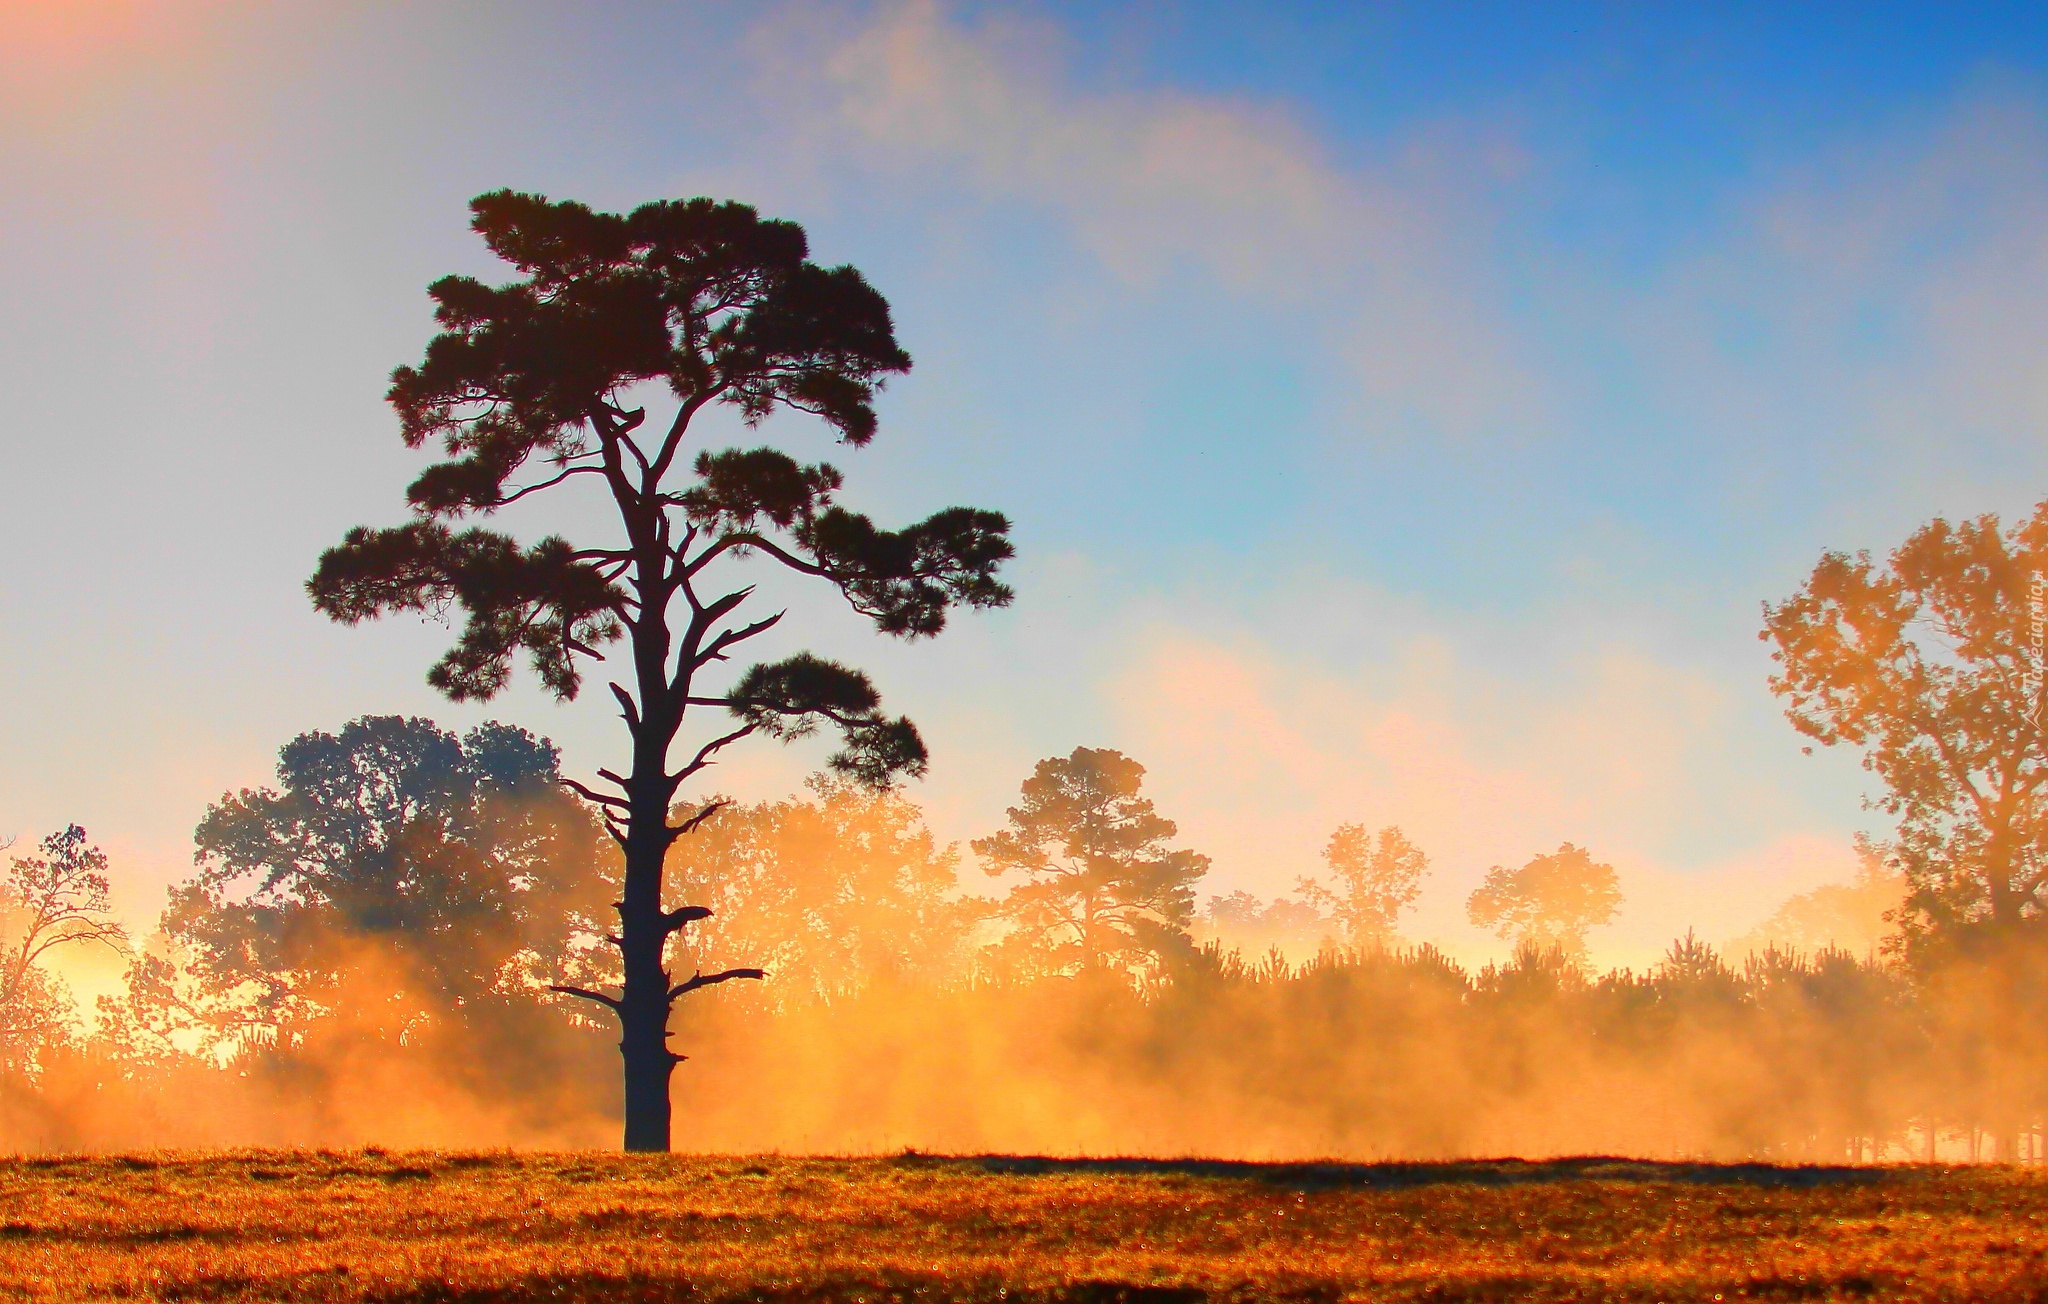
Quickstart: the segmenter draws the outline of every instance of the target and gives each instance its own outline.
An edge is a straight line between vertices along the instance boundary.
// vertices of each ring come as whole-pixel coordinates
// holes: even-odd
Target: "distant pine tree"
[[[1008,811],[1008,827],[971,844],[991,876],[1020,875],[1001,909],[1015,929],[1013,949],[1033,967],[1058,972],[1146,972],[1164,955],[1187,950],[1197,883],[1209,868],[1209,857],[1166,845],[1179,831],[1141,792],[1144,767],[1116,750],[1081,748],[1067,756],[1042,760],[1021,787],[1022,802]]]

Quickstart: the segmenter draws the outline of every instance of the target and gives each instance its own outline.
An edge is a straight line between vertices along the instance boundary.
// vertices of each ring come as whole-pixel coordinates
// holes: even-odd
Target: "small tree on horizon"
[[[1556,948],[1576,963],[1585,962],[1587,930],[1611,922],[1622,900],[1614,867],[1593,860],[1586,850],[1564,842],[1555,854],[1539,855],[1515,870],[1495,865],[1467,901],[1471,921],[1521,945]]]
[[[1300,879],[1296,891],[1305,902],[1327,909],[1344,928],[1348,941],[1357,946],[1386,946],[1394,936],[1397,918],[1420,894],[1420,884],[1428,868],[1428,857],[1395,826],[1384,827],[1375,835],[1360,823],[1339,825],[1326,845],[1322,855],[1336,881],[1335,889],[1307,876]]]
[[[64,986],[41,966],[45,956],[60,946],[96,943],[124,950],[128,939],[124,927],[112,917],[106,853],[89,843],[83,827],[71,825],[43,839],[34,855],[13,857],[0,882],[0,920],[7,930],[0,944],[0,1060],[16,1072],[29,1068],[39,1049],[63,1023]]]
[[[1041,760],[1021,788],[1022,803],[1007,811],[1008,827],[972,843],[990,877],[1019,873],[1025,880],[1013,887],[1002,908],[1040,964],[1055,972],[1142,971],[1177,944],[1185,944],[1195,908],[1195,883],[1209,870],[1209,857],[1166,845],[1179,831],[1141,792],[1144,766],[1115,750],[1080,747],[1069,755]]]
[[[755,733],[788,741],[831,727],[844,742],[829,766],[871,785],[923,773],[927,751],[911,721],[883,714],[877,690],[860,671],[802,652],[730,675],[729,660],[782,621],[783,611],[742,616],[755,592],[728,569],[749,558],[827,583],[882,633],[910,639],[938,634],[953,606],[1000,607],[1012,596],[995,572],[1012,554],[1005,517],[959,506],[894,532],[837,503],[841,472],[767,448],[690,451],[693,421],[720,406],[755,426],[780,408],[816,415],[850,448],[872,440],[877,388],[912,365],[895,338],[887,302],[852,268],[814,265],[801,227],[711,199],[650,203],[624,216],[503,190],[472,201],[473,229],[522,279],[496,287],[455,275],[430,286],[441,328],[419,366],[398,368],[389,394],[409,448],[437,441],[445,455],[408,488],[409,524],[355,529],[323,557],[308,589],[318,610],[348,624],[396,611],[465,613],[463,633],[428,675],[453,700],[487,700],[504,688],[520,653],[559,700],[577,696],[584,662],[623,639],[628,663],[608,685],[632,739],[630,764],[596,771],[606,789],[564,781],[601,810],[626,859],[619,911],[620,995],[564,984],[557,990],[601,1004],[620,1019],[627,1150],[667,1150],[671,1139],[669,1015],[681,994],[762,971],[741,967],[673,981],[666,965],[670,940],[705,910],[664,901],[667,850],[717,806],[670,822],[678,791],[729,746]],[[552,534],[525,546],[507,533],[450,523],[584,485],[600,490],[617,534],[591,547]],[[724,714],[679,760],[671,754],[692,711]],[[667,420],[647,420],[655,402],[671,408]]]

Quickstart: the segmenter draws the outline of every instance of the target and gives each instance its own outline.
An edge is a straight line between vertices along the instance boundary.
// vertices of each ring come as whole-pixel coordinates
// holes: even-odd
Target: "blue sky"
[[[1438,860],[1412,933],[1484,955],[1459,906],[1487,865],[1582,841],[1618,864],[1631,900],[1602,954],[1638,962],[1689,923],[1728,936],[1792,893],[1845,874],[1865,784],[1851,757],[1804,757],[1767,691],[1757,605],[1788,594],[1824,547],[1884,549],[1929,516],[2024,511],[2041,493],[2048,379],[2048,38],[2039,6],[1095,5],[289,5],[29,0],[0,21],[0,366],[10,490],[1,520],[0,830],[29,839],[76,819],[114,851],[125,901],[141,915],[187,866],[191,826],[224,789],[263,781],[280,742],[370,710],[511,719],[557,738],[584,769],[617,755],[617,724],[596,700],[560,708],[523,687],[484,711],[436,702],[419,680],[440,634],[396,623],[342,631],[313,617],[298,584],[348,524],[391,521],[412,466],[380,401],[385,376],[427,338],[425,282],[448,270],[491,271],[463,224],[467,197],[506,184],[613,207],[701,192],[805,223],[819,259],[856,263],[891,299],[917,369],[889,391],[877,445],[842,458],[856,500],[898,520],[956,501],[1003,508],[1018,521],[1017,607],[916,647],[880,646],[843,613],[798,596],[811,646],[865,661],[935,744],[923,796],[946,837],[985,833],[1037,757],[1080,744],[1119,746],[1148,764],[1161,805],[1217,863],[1215,890],[1285,891],[1339,820],[1402,823]],[[755,751],[719,777],[746,796],[789,790],[816,756]],[[790,420],[766,432],[812,453],[822,437]]]

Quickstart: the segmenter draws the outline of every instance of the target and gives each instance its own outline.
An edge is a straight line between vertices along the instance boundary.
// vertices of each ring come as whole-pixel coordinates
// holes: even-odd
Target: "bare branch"
[[[56,921],[49,933],[33,942],[25,951],[26,961],[31,966],[47,951],[55,946],[75,942],[100,942],[118,953],[122,952],[129,939],[125,927],[120,923],[104,920],[89,920],[74,917]]]
[[[743,545],[735,536],[726,535],[720,537],[707,545],[706,549],[694,560],[684,559],[679,573],[686,578],[693,577],[721,555]]]
[[[686,906],[663,914],[662,919],[664,934],[672,934],[681,930],[689,924],[712,916],[713,912],[709,907],[699,906]]]
[[[787,567],[804,574],[828,578],[833,578],[832,574],[827,568],[805,560],[786,550],[764,536],[751,533],[740,533],[727,536],[721,542],[733,546],[757,549],[780,562]]]
[[[616,1012],[620,1009],[620,1000],[601,993],[578,987],[563,985],[551,985],[546,989],[552,992],[584,998],[606,1006]]]
[[[621,798],[597,792],[576,780],[565,778],[558,780],[562,785],[588,800],[610,808],[623,809],[630,809],[630,803]]]
[[[650,470],[651,477],[658,481],[667,471],[680,447],[682,439],[696,413],[724,392],[729,382],[723,381],[716,385],[694,394],[683,403],[671,425],[658,456]]]
[[[602,405],[618,424],[618,431],[623,434],[628,434],[639,428],[645,419],[646,413],[644,408],[625,409],[614,400],[616,391],[609,391],[613,397],[608,397]]]
[[[815,714],[847,728],[856,728],[874,723],[874,721],[819,705],[807,705],[799,709],[787,709],[749,699],[741,699],[741,704],[755,706],[772,711],[779,715],[806,715]],[[712,707],[729,707],[735,704],[734,698],[707,698],[691,697],[685,699],[686,705]]]
[[[677,784],[697,773],[710,764],[710,758],[725,747],[748,736],[758,728],[757,724],[749,723],[721,737],[712,739],[700,748],[691,762],[676,774],[670,777],[672,783]],[[724,699],[710,699],[708,704],[725,705]],[[695,704],[698,699],[690,699]]]
[[[637,706],[626,689],[614,680],[609,685],[611,691],[622,707],[622,714],[630,728],[637,731],[640,726],[640,715]]]
[[[648,470],[649,466],[646,456],[632,437],[632,433],[644,418],[644,410],[639,410],[635,419],[619,428],[616,435],[617,444],[631,455],[639,465],[644,473]]]
[[[787,613],[785,610],[736,630],[731,630],[721,634],[695,658],[695,666],[699,668],[715,660],[723,660],[725,650],[767,631],[780,622]]]
[[[689,627],[678,648],[670,688],[676,692],[686,694],[695,673],[707,662],[698,649],[703,636],[718,622],[753,594],[752,586],[727,593],[708,604],[699,604],[686,577],[681,580],[681,587],[692,605],[693,613]]]
[[[578,474],[603,474],[603,467],[594,465],[572,466],[547,480],[523,487],[508,495],[501,496],[488,506],[487,510],[495,510],[515,502],[529,495],[558,485]]]
[[[684,835],[692,832],[705,821],[722,809],[731,804],[729,800],[721,799],[707,806],[672,830],[676,835]]]
[[[698,525],[689,522],[685,516],[682,537],[667,548],[670,558],[678,564],[678,574],[687,579],[688,551],[702,531]],[[683,501],[680,495],[664,494],[659,498],[664,507],[681,506]]]
[[[735,979],[752,979],[757,980],[765,978],[765,971],[757,968],[738,968],[707,975],[699,973],[688,980],[671,988],[667,994],[670,1001],[691,991]]]
[[[686,599],[693,616],[693,622],[703,616],[704,608],[697,596],[693,582],[694,571],[687,561],[687,550],[698,533],[696,525],[687,525],[683,540],[674,547],[673,556],[676,563],[673,573],[678,589]]]
[[[707,628],[746,601],[755,592],[752,585],[730,592],[703,606],[699,618],[702,626]]]

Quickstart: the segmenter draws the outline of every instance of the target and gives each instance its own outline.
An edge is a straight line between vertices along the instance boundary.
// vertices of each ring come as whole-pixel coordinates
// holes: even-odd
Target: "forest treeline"
[[[1613,869],[1574,845],[1489,871],[1467,907],[1515,944],[1512,959],[1473,970],[1401,938],[1399,924],[1430,871],[1428,855],[1394,827],[1334,829],[1322,872],[1279,901],[1201,892],[1209,864],[1143,794],[1143,766],[1114,751],[1083,748],[1038,764],[1003,826],[964,849],[938,842],[905,792],[827,776],[782,801],[725,804],[674,851],[675,897],[712,911],[694,923],[681,973],[755,964],[769,977],[688,1006],[678,1028],[677,1141],[695,1149],[1128,1151],[1355,1157],[1599,1151],[1830,1158],[2032,1154],[2048,1102],[2031,1001],[2048,969],[1991,960],[1918,965],[1908,953],[1766,946],[1732,963],[1688,936],[1648,973],[1589,971],[1584,937],[1620,904]],[[618,851],[589,805],[561,787],[554,748],[520,729],[490,723],[458,736],[421,719],[371,717],[284,746],[274,787],[224,795],[196,829],[197,873],[174,891],[153,935],[129,940],[107,914],[106,860],[73,828],[11,864],[4,1119],[10,1145],[59,1148],[243,1142],[597,1143],[616,1126],[616,1085],[598,1053],[616,1031],[550,987],[612,980],[605,911],[618,890]],[[122,947],[126,990],[80,1018],[46,962],[60,945]],[[1863,890],[1901,894],[1872,852]]]

